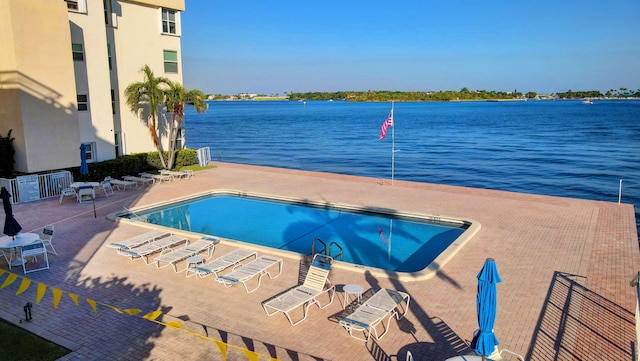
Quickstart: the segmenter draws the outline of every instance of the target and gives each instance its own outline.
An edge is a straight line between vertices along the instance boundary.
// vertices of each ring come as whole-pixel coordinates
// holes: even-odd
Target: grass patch
[[[71,351],[56,344],[48,341],[32,333],[14,325],[0,318],[0,360],[7,361],[53,361],[69,353]]]
[[[181,171],[188,170],[197,171],[214,168],[218,167],[216,166],[204,166],[204,167],[197,165],[199,164],[195,164],[193,165],[185,166],[180,168]]]

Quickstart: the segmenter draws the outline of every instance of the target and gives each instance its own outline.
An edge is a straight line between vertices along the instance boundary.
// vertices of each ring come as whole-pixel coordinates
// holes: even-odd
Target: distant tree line
[[[511,99],[522,99],[524,95],[516,90],[512,92],[503,92],[480,90],[470,90],[465,87],[458,91],[386,91],[382,90],[325,92],[288,93],[290,100],[341,100],[358,102],[369,101],[375,102],[394,101],[444,101],[467,100]]]
[[[538,93],[529,91],[525,94],[516,90],[511,92],[480,90],[470,90],[466,86],[459,91],[448,90],[444,91],[394,91],[378,90],[356,91],[318,92],[295,92],[283,93],[291,100],[319,100],[323,101],[336,100],[359,102],[367,102],[410,101],[414,102],[427,101],[441,102],[448,101],[465,101],[535,99],[539,98]],[[555,94],[546,94],[545,99],[550,97],[561,99],[608,98],[640,98],[640,89],[634,91],[627,88],[621,88],[617,90],[610,89],[603,95],[599,90],[559,92]],[[241,97],[225,96],[217,94],[208,96],[212,100],[228,99],[232,98],[241,99]]]

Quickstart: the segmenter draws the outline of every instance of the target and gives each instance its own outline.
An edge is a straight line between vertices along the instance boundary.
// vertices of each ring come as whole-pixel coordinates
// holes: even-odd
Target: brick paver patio
[[[475,313],[476,276],[486,258],[495,258],[503,282],[498,285],[498,309],[495,331],[501,346],[533,360],[633,360],[636,297],[629,283],[640,269],[640,258],[634,212],[632,205],[399,181],[381,185],[376,179],[223,163],[217,163],[217,168],[198,172],[194,178],[156,185],[137,190],[117,191],[111,198],[97,197],[95,219],[91,203],[78,204],[68,199],[61,204],[55,199],[14,205],[14,214],[26,231],[38,232],[45,224],[55,224],[54,244],[59,254],[50,256],[51,269],[27,274],[34,282],[24,286],[21,268],[12,268],[18,279],[11,284],[9,273],[0,274],[0,316],[74,351],[62,360],[224,360],[256,360],[405,360],[406,351],[411,351],[416,360],[438,360],[469,353],[468,343],[477,325]],[[199,279],[125,258],[104,245],[145,232],[146,227],[108,220],[107,214],[216,189],[268,194],[318,201],[384,208],[476,220],[483,228],[431,280],[404,282],[336,268],[330,278],[340,291],[342,284],[356,283],[373,290],[385,287],[406,291],[411,297],[410,309],[405,319],[391,322],[389,333],[379,341],[366,343],[350,337],[336,322],[342,313],[342,291],[337,293],[335,302],[323,311],[312,305],[308,319],[293,328],[283,315],[266,316],[260,302],[297,284],[306,267],[295,257],[285,257],[284,273],[274,280],[266,279],[255,293],[247,294],[243,287],[224,288],[210,277]],[[31,323],[20,323],[26,302],[33,303]],[[233,244],[218,244],[214,257],[234,248]],[[5,263],[0,263],[0,271],[8,269]]]

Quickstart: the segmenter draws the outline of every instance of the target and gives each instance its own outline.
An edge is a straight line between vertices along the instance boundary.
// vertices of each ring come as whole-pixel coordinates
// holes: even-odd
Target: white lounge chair
[[[391,320],[394,317],[399,320],[403,318],[409,308],[410,296],[406,293],[399,291],[388,289],[381,289],[359,306],[356,309],[353,313],[340,320],[339,324],[347,329],[350,335],[355,338],[366,342],[373,336],[376,340],[380,339],[388,332]],[[406,303],[403,313],[397,312],[403,302],[407,302]],[[381,323],[385,330],[379,335],[377,328]],[[364,333],[365,338],[354,335],[354,331]],[[386,325],[382,322],[387,319]]]
[[[53,237],[54,231],[54,226],[52,225],[46,225],[42,230],[41,234],[40,235],[40,240],[44,245],[47,250],[47,252],[57,255],[57,253],[55,249],[52,244]]]
[[[110,184],[114,187],[119,190],[126,190],[127,187],[131,188],[137,188],[138,185],[139,184],[133,181],[128,181],[124,180],[114,179],[110,177],[106,177],[105,180],[107,180],[108,179]]]
[[[217,278],[219,273],[231,267],[239,266],[241,262],[251,257],[257,258],[257,252],[249,249],[238,248],[233,251],[215,259],[210,262],[201,265],[197,265],[187,270],[187,273],[194,272],[197,277],[203,278],[212,274]]]
[[[207,251],[207,259],[211,257],[214,251],[215,245],[220,241],[216,238],[204,237],[194,242],[185,244],[183,248],[169,250],[158,257],[154,261],[158,269],[171,265],[172,265],[176,273],[180,272],[177,267],[178,263],[190,257],[198,255],[203,252]]]
[[[165,237],[171,234],[170,233],[162,230],[152,230],[122,241],[108,244],[107,247],[114,248],[118,250],[136,247],[159,238]]]
[[[311,264],[303,284],[295,287],[262,303],[266,315],[270,316],[279,312],[283,312],[293,327],[294,326],[307,318],[308,308],[315,303],[320,309],[324,309],[332,303],[335,295],[335,286],[326,287],[330,282],[328,278],[331,268],[332,257],[316,254]],[[295,322],[291,318],[290,313],[302,306],[303,317]],[[325,293],[329,295],[329,302],[323,306],[318,298]]]
[[[133,176],[127,175],[128,176],[123,176],[123,180],[128,181],[135,182],[141,186],[155,184],[155,180],[152,178],[146,178]]]
[[[160,174],[165,175],[172,177],[172,179],[185,179],[190,178],[192,174],[185,172],[181,171],[161,170],[160,169]]]
[[[149,255],[159,252],[162,253],[182,243],[186,244],[189,240],[184,237],[176,235],[170,235],[170,236],[157,239],[134,248],[121,249],[117,252],[122,255],[129,256],[132,261],[140,258],[144,260],[145,264],[149,265]]]
[[[173,180],[173,178],[169,175],[158,174],[144,173],[140,173],[140,177],[145,178],[153,179],[156,181],[161,183],[165,182],[169,182]]]
[[[251,293],[258,289],[261,283],[262,277],[266,274],[271,279],[277,278],[282,273],[282,259],[277,258],[270,256],[261,256],[256,259],[246,264],[238,266],[231,272],[225,275],[219,276],[215,279],[226,287],[230,287],[238,283],[242,283],[248,293]],[[258,278],[257,285],[250,290],[248,287],[247,282],[257,276]],[[272,275],[268,270],[274,265],[278,265],[278,272],[276,275]]]

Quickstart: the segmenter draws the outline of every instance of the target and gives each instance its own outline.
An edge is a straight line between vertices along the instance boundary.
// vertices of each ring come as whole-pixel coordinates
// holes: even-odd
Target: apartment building
[[[184,0],[0,0],[0,44],[3,50],[0,54],[0,136],[6,136],[11,129],[16,151],[16,170],[29,173],[78,166],[80,144],[86,144],[88,162],[102,161],[126,154],[155,150],[147,126],[138,114],[131,112],[125,104],[124,90],[131,83],[144,80],[140,69],[147,63],[156,74],[182,84],[182,72],[180,40],[180,14],[185,8]],[[162,138],[164,149],[168,149],[167,136]]]

